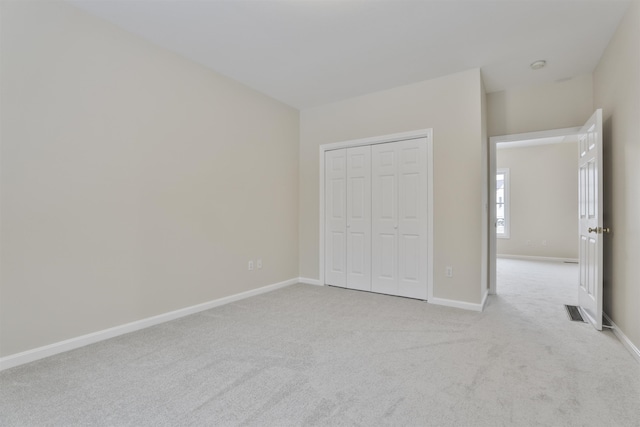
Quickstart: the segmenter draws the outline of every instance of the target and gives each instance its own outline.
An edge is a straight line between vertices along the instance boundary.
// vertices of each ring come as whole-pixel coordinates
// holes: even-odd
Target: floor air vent
[[[585,322],[585,321],[582,316],[578,307],[579,306],[569,305],[565,305],[566,310],[569,317],[571,321],[576,321]]]

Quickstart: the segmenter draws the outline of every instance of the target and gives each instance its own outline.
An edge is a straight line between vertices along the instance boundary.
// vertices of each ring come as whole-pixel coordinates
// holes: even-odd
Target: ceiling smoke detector
[[[530,64],[530,68],[534,70],[537,70],[545,67],[546,65],[546,60],[538,60]]]

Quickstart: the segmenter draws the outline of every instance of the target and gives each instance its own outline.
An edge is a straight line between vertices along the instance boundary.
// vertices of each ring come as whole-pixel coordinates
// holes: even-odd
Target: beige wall
[[[298,115],[297,111],[62,3],[2,2],[1,41],[2,66],[1,95],[1,226],[0,357],[292,278],[298,277]],[[264,269],[247,272],[247,260],[262,256]]]
[[[497,168],[509,168],[510,182],[510,239],[497,238],[497,254],[578,259],[578,235],[577,142],[561,143],[526,147],[498,148],[496,152]]]
[[[575,77],[567,81],[491,93],[487,95],[488,109],[488,130],[490,136],[506,135],[563,128],[582,126],[593,112],[592,77],[590,74]]]
[[[319,214],[319,145],[329,143],[433,127],[434,152],[434,297],[480,303],[481,286],[482,206],[481,80],[479,70],[475,69],[449,76],[366,95],[302,111],[300,118],[300,271],[301,276],[315,279],[319,278],[318,252]],[[444,275],[446,265],[454,266],[454,278],[446,279]]]
[[[612,228],[612,234],[605,239],[605,271],[604,310],[638,348],[640,348],[640,161],[640,2],[635,0],[623,19],[594,73],[594,90],[595,106],[603,109],[604,127],[605,167],[605,226]]]

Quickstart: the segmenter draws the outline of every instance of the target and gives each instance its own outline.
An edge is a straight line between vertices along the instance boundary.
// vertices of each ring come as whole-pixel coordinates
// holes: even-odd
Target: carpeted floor
[[[610,332],[597,332],[588,324],[569,321],[562,304],[575,304],[577,265],[499,260],[499,295],[491,297],[483,314],[437,306],[418,301],[328,287],[296,285],[18,367],[0,373],[0,426],[60,425],[156,426],[207,425],[224,426],[246,425],[265,426],[313,425],[476,426],[640,426],[640,366]]]

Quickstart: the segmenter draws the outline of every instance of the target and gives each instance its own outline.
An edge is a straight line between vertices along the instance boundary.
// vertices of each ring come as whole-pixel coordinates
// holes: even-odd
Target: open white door
[[[592,325],[598,330],[602,330],[603,266],[603,241],[602,234],[609,231],[603,227],[603,215],[602,120],[602,110],[598,109],[580,130],[579,137],[579,262],[580,271],[579,278],[578,301],[582,311]]]

